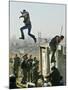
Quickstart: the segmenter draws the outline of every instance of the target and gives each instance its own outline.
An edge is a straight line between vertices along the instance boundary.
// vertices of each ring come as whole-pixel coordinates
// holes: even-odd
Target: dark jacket
[[[58,44],[60,43],[59,39],[58,38],[58,43],[56,40],[57,37],[59,38],[59,36],[55,36],[50,42],[49,45],[51,49],[56,49]]]
[[[22,64],[21,65],[22,70],[23,69],[27,69],[28,68],[27,65],[27,60],[23,60]]]
[[[60,71],[59,73],[58,69],[55,69],[50,75],[51,82],[53,86],[55,86],[59,85],[60,81]]]
[[[29,59],[28,62],[28,70],[32,69],[33,66],[32,65],[33,59]]]
[[[19,65],[20,67],[20,58],[19,57],[15,57],[14,60],[14,66],[16,69]]]

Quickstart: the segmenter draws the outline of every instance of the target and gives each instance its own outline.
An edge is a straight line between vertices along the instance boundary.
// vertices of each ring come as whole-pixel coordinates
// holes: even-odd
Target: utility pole
[[[38,44],[40,47],[41,37],[41,32],[38,32]]]
[[[60,36],[61,36],[63,28],[63,26],[61,26]]]

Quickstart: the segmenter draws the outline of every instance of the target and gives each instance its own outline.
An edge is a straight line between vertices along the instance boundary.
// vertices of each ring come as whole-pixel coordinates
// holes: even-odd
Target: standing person
[[[51,40],[49,44],[52,52],[51,61],[51,63],[56,62],[55,59],[55,53],[57,49],[57,47],[59,44],[64,38],[64,36],[63,35],[59,36],[58,35],[56,36]]]
[[[22,18],[23,16],[24,20],[25,21],[23,21],[25,25],[26,26],[24,26],[20,28],[21,34],[21,35],[20,39],[24,39],[24,35],[23,31],[24,29],[28,29],[28,35],[33,38],[33,39],[36,44],[36,39],[34,35],[32,34],[31,33],[31,29],[32,27],[29,14],[26,10],[22,10],[24,11],[20,13],[23,14],[18,18]]]
[[[47,80],[52,83],[50,84],[53,86],[59,86],[60,84],[61,76],[59,71],[58,68],[57,69],[54,65],[51,69],[51,73],[47,76],[45,77],[49,79]]]
[[[23,61],[21,65],[21,67],[23,71],[23,76],[22,83],[24,83],[24,85],[27,81],[27,68],[28,70],[27,64],[28,58],[26,53],[23,57]]]
[[[32,64],[33,60],[32,55],[30,55],[28,61],[28,81],[31,82],[32,80]]]
[[[17,54],[16,54],[14,58],[14,73],[17,79],[19,70],[20,63],[20,59]]]
[[[37,76],[38,74],[39,66],[39,62],[36,57],[33,58],[32,67],[32,82],[36,83]]]
[[[14,74],[14,61],[12,57],[10,58],[9,59],[9,74],[11,74],[9,75]]]
[[[59,70],[54,66],[51,68],[52,74],[51,72],[49,76],[52,86],[59,86],[60,85],[60,81],[61,77]]]

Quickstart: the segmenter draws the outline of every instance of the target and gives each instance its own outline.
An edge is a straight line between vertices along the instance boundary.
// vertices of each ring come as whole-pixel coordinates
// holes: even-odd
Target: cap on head
[[[27,11],[25,10],[24,8],[23,12]]]

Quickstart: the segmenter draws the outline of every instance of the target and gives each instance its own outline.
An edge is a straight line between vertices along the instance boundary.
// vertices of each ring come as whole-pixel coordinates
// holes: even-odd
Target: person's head
[[[63,40],[64,38],[64,36],[62,34],[60,37],[60,40]]]
[[[15,56],[17,57],[19,55],[16,54]]]
[[[23,57],[23,59],[27,59],[28,58],[28,54],[25,54]]]
[[[34,57],[34,60],[36,60],[36,57]]]
[[[32,55],[31,56],[30,54],[29,59],[32,59]]]
[[[23,11],[24,12],[26,12],[25,8]]]

